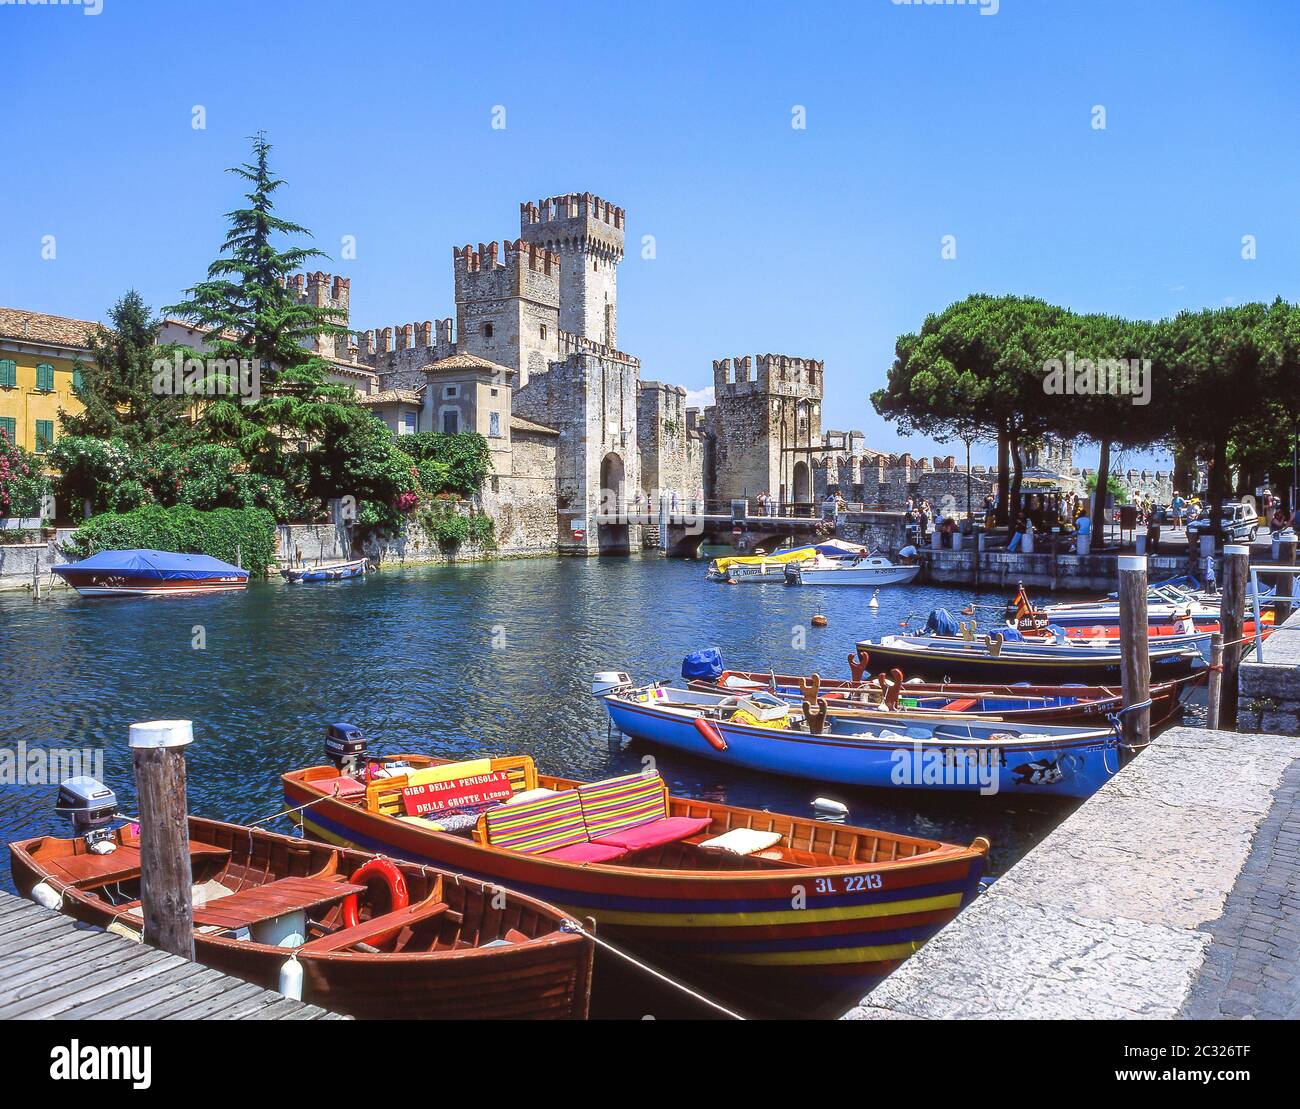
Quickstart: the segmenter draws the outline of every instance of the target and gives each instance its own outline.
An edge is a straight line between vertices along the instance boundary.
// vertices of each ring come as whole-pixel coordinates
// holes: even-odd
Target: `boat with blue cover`
[[[60,576],[83,597],[125,596],[171,596],[234,591],[245,589],[250,572],[208,555],[133,549],[104,551],[77,562],[53,567],[52,571]]]
[[[824,700],[798,709],[766,691],[733,696],[678,689],[659,683],[637,686],[626,674],[598,673],[592,692],[603,701],[613,727],[627,736],[735,767],[852,787],[921,789],[984,795],[1088,797],[1120,768],[1123,750],[1114,728],[1083,728],[893,713],[888,720],[829,713]]]

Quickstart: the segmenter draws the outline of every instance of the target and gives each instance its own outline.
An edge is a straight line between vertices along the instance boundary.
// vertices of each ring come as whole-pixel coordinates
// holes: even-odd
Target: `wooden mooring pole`
[[[1123,555],[1118,557],[1121,665],[1123,704],[1125,710],[1150,701],[1150,665],[1147,596],[1147,557]],[[1150,740],[1150,709],[1150,704],[1124,712],[1121,723],[1123,741],[1131,749],[1145,745]]]
[[[143,938],[145,943],[188,959],[194,960],[192,880],[188,829],[184,748],[193,740],[191,721],[178,720],[137,723],[129,726],[139,804],[142,912],[144,921]]]
[[[1220,712],[1220,701],[1222,684],[1223,638],[1222,632],[1214,632],[1211,636],[1210,666],[1207,683],[1207,696],[1208,702],[1206,727],[1211,730],[1217,730],[1219,726]]]
[[[1223,652],[1218,727],[1225,730],[1236,730],[1239,698],[1238,669],[1243,647],[1242,641],[1249,565],[1249,547],[1242,545],[1228,545],[1224,547],[1220,626],[1223,639]]]

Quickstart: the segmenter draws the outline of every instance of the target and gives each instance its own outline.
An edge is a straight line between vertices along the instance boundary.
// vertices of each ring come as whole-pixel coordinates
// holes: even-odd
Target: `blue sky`
[[[285,214],[308,226],[335,261],[320,267],[352,277],[353,326],[366,329],[453,314],[450,245],[516,236],[520,200],[588,190],[627,208],[629,251],[620,271],[620,347],[642,358],[643,376],[706,388],[713,358],[772,351],[826,360],[825,426],[864,428],[869,446],[898,450],[902,443],[866,399],[883,381],[897,335],[970,291],[1033,294],[1079,309],[1154,318],[1190,308],[1297,294],[1299,145],[1294,53],[1300,38],[1300,6],[1287,0],[1000,0],[997,11],[867,0],[844,4],[400,3],[108,0],[94,17],[75,7],[0,6],[0,38],[10,65],[0,128],[8,171],[0,181],[0,304],[94,319],[132,285],[155,307],[175,300],[214,256],[238,188],[223,168],[243,159],[253,130],[268,131]],[[357,259],[338,261],[342,236],[356,236]],[[1257,237],[1257,258],[1241,259],[1243,234]],[[641,236],[655,236],[656,258],[641,259]],[[956,259],[940,257],[944,235],[956,237]],[[491,128],[494,105],[506,107],[505,130]],[[45,235],[55,235],[56,259],[40,257]],[[806,129],[790,126],[795,105],[806,109]],[[1094,105],[1105,106],[1106,129],[1092,127]],[[206,110],[206,129],[191,127],[195,104]]]

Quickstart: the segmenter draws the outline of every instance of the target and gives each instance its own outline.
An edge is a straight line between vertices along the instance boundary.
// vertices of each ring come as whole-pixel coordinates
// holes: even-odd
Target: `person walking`
[[[1180,493],[1175,490],[1171,503],[1171,507],[1173,515],[1174,528],[1179,529],[1183,527],[1183,517],[1186,506],[1186,502]]]

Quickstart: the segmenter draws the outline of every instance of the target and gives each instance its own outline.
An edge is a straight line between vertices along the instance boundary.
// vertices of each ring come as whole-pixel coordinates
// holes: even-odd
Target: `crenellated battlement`
[[[715,395],[734,395],[770,392],[795,392],[812,397],[821,398],[824,379],[824,361],[778,354],[769,353],[713,360]]]
[[[280,281],[281,285],[289,290],[299,302],[313,304],[319,306],[347,309],[350,296],[350,278],[328,274],[321,271],[316,271],[309,274],[294,274]]]
[[[476,251],[469,243],[462,247],[452,247],[455,273],[471,273],[490,272],[501,269],[529,270],[558,277],[560,269],[560,254],[539,244],[528,242],[522,239],[504,241],[505,254],[504,263],[501,257],[500,244],[496,241],[487,244],[479,243]]]
[[[625,225],[625,210],[589,193],[573,193],[542,199],[535,203],[525,201],[520,204],[521,227],[570,220],[591,219],[605,223],[622,232]]]
[[[559,344],[560,356],[562,360],[572,353],[578,353],[591,355],[630,366],[640,367],[639,359],[604,344],[573,333],[561,330],[559,334]]]
[[[372,329],[355,333],[357,361],[373,363],[376,358],[402,351],[437,350],[449,347],[453,344],[453,319],[409,323],[378,329]]]

